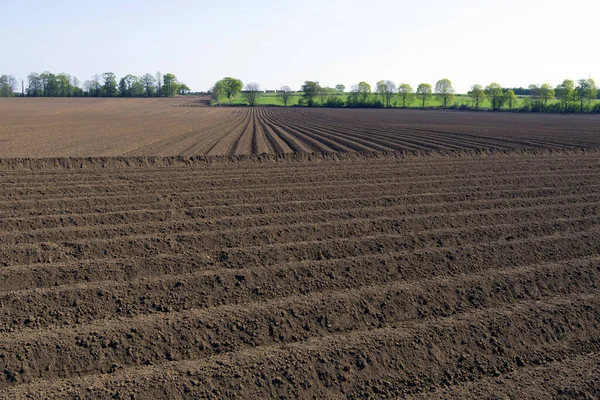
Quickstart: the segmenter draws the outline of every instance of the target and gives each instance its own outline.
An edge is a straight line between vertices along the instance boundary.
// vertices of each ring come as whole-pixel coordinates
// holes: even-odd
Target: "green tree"
[[[13,97],[17,88],[18,83],[17,79],[10,75],[3,74],[5,75],[0,76],[0,97]]]
[[[414,90],[409,84],[403,83],[399,85],[398,89],[398,93],[402,103],[402,106],[405,107],[409,104],[414,100]]]
[[[91,89],[93,93],[93,97],[97,97],[101,96],[102,87],[101,83],[101,79],[100,75],[97,74],[92,77],[91,82]]]
[[[133,97],[143,97],[145,94],[145,88],[141,78],[134,75],[131,75],[130,88]]]
[[[306,101],[308,106],[314,106],[314,98],[318,95],[321,90],[321,87],[318,81],[305,81],[301,88],[304,93],[303,97]]]
[[[502,106],[504,98],[502,86],[495,82],[485,87],[484,91],[486,96],[489,100],[493,110],[495,111],[499,110]]]
[[[359,89],[357,83],[356,85],[352,85],[350,89],[350,94],[347,101],[348,105],[357,106],[359,103]]]
[[[283,102],[284,106],[287,106],[290,99],[292,95],[292,91],[290,87],[288,86],[283,86],[278,90],[277,95],[277,97]]]
[[[180,83],[178,89],[178,94],[183,95],[184,95],[192,90],[184,83]]]
[[[115,74],[111,72],[107,72],[102,74],[103,83],[102,88],[103,91],[105,96],[109,97],[113,97],[117,92],[117,82]]]
[[[562,83],[557,86],[555,90],[556,96],[560,101],[561,107],[564,111],[567,111],[570,102],[574,100],[575,94],[575,88],[574,81],[567,79],[565,79]]]
[[[547,83],[544,84],[542,84],[539,88],[539,97],[541,102],[546,106],[549,100],[553,100],[555,96],[555,92],[551,85]]]
[[[71,84],[70,82],[72,92],[70,96],[78,97],[82,97],[83,95],[83,91],[80,86],[80,82],[78,78],[76,77],[71,77]]]
[[[509,89],[505,94],[504,92],[504,97],[503,101],[508,105],[509,110],[512,110],[515,105],[516,105],[517,99],[516,95],[512,89]]]
[[[453,101],[454,95],[454,89],[450,80],[448,79],[441,79],[436,83],[435,88],[435,93],[437,98],[441,100],[443,108],[445,108]]]
[[[225,92],[224,85],[222,81],[217,81],[215,84],[209,91],[211,94],[211,98],[216,101],[220,101],[226,97]]]
[[[250,106],[255,106],[257,103],[258,99],[260,96],[260,87],[258,83],[252,82],[246,85],[243,92],[242,91],[242,95],[246,100]]]
[[[57,90],[57,95],[61,96],[62,97],[67,97],[71,96],[72,91],[71,82],[71,78],[68,74],[62,73],[58,75],[57,74],[56,80],[58,85]]]
[[[155,90],[156,80],[152,74],[146,73],[140,79],[145,89],[145,94],[147,97],[151,97],[155,95]]]
[[[475,102],[475,109],[479,109],[481,103],[485,100],[486,96],[485,92],[482,86],[478,84],[474,84],[476,85],[473,85],[470,92],[469,93],[470,98]]]
[[[358,93],[359,101],[364,105],[368,103],[370,95],[371,95],[371,86],[367,83],[365,81],[361,81],[358,85]]]
[[[381,96],[382,100],[386,107],[390,107],[391,102],[392,98],[397,90],[396,85],[393,81],[389,80],[382,80],[376,83],[376,89],[377,93]]]
[[[345,85],[341,84],[337,84],[334,88],[340,92],[344,92],[345,90]]]
[[[35,97],[37,97],[42,96],[43,92],[43,88],[41,79],[38,73],[32,73],[28,75],[28,96]]]
[[[539,86],[535,84],[532,84],[528,86],[528,90],[530,91],[530,98],[534,100],[539,100],[540,98],[540,88]]]
[[[44,97],[54,97],[58,96],[58,84],[56,75],[46,71],[39,75],[42,83],[42,89]]]
[[[540,104],[546,107],[549,100],[553,99],[555,95],[555,92],[551,85],[547,84],[539,85],[533,84],[528,87],[531,93],[531,98],[536,101]]]
[[[217,101],[223,98],[227,98],[229,101],[234,98],[239,94],[242,89],[243,85],[241,80],[234,78],[230,77],[226,77],[216,83],[214,89],[217,93]]]
[[[417,98],[422,102],[422,108],[424,108],[425,102],[432,97],[432,88],[430,84],[426,83],[422,83],[418,85],[418,87],[416,93]]]
[[[125,78],[121,78],[119,82],[118,89],[121,97],[128,97],[128,91],[127,84],[125,80]]]
[[[171,73],[166,73],[163,77],[163,85],[162,90],[164,95],[168,97],[174,97],[177,92],[179,87],[179,83],[175,75]]]
[[[328,87],[320,87],[317,94],[320,100],[321,106],[324,106],[325,104],[326,99],[327,99],[330,93],[334,91],[335,90]]]
[[[595,99],[598,95],[598,88],[597,88],[594,80],[590,78],[591,79],[582,79],[578,80],[578,84],[575,90],[575,95],[580,104],[580,111],[583,112],[584,110],[584,104],[587,103],[587,108],[589,109],[592,99]]]

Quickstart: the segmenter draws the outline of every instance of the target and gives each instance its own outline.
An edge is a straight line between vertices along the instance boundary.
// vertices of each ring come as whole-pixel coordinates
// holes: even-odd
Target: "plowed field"
[[[423,156],[387,153],[200,158],[143,158],[56,160],[2,160],[0,171],[0,397],[5,398],[317,398],[598,398],[600,391],[600,154],[597,150],[559,150],[563,147],[592,147],[598,145],[598,126],[585,117],[535,116],[369,111],[207,109],[172,107],[183,115],[201,115],[209,125],[205,130],[156,130],[154,138],[124,146],[90,135],[82,146],[58,142],[52,152],[43,142],[31,144],[38,156],[106,154],[218,154],[304,150],[383,150],[543,148],[533,151],[440,152]],[[400,126],[397,115],[410,117],[422,130]],[[12,148],[1,153],[20,158],[28,149]]]
[[[361,110],[329,109],[177,107],[195,104],[193,98],[155,99],[5,99],[0,99],[0,158],[119,156],[143,156],[242,155],[267,153],[318,152],[430,150],[595,147],[599,145],[600,115],[545,115],[506,113],[417,110]]]

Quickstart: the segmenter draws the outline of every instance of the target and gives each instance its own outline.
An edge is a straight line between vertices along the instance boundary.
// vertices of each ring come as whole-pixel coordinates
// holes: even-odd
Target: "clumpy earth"
[[[0,398],[355,398],[565,398],[598,399],[600,389],[600,152],[562,147],[591,147],[599,137],[580,127],[571,132],[550,121],[548,126],[530,124],[536,116],[515,117],[515,129],[502,131],[503,115],[454,113],[456,118],[485,126],[484,132],[459,133],[462,125],[440,127],[433,122],[418,133],[388,121],[384,110],[335,113],[331,110],[209,109],[173,107],[177,112],[204,113],[217,132],[221,112],[239,116],[239,125],[229,122],[230,135],[179,134],[121,148],[141,157],[58,159],[1,159],[0,169]],[[205,157],[143,157],[165,155],[251,153],[266,146],[268,153],[292,144],[307,150],[402,150],[381,152]],[[58,142],[52,152],[41,142],[31,146],[44,157],[102,155],[111,145],[91,155],[84,147]],[[438,114],[413,111],[401,115],[436,119]],[[371,134],[363,133],[364,122],[375,123]],[[311,116],[304,124],[293,122],[305,113]]]

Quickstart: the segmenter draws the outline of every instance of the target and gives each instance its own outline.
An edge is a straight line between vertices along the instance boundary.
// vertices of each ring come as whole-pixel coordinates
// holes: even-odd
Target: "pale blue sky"
[[[3,56],[0,60],[0,71],[21,78],[33,71],[67,72],[83,81],[95,74],[110,71],[118,75],[171,72],[195,90],[206,90],[217,80],[225,76],[236,76],[244,82],[257,81],[262,88],[275,89],[286,84],[297,90],[304,80],[318,80],[323,85],[352,84],[365,80],[373,85],[381,78],[410,83],[414,87],[421,82],[435,83],[439,78],[450,78],[459,92],[466,92],[474,82],[485,85],[493,81],[508,87],[548,82],[555,85],[566,78],[574,79],[591,77],[600,80],[600,50],[597,43],[600,20],[600,0],[557,1],[553,0],[449,1],[334,0],[287,2],[229,0],[224,2],[189,0],[131,0],[79,1],[0,0]]]

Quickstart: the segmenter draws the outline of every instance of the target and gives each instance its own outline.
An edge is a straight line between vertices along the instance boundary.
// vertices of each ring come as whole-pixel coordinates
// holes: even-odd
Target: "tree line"
[[[119,79],[114,73],[110,72],[94,75],[91,79],[81,83],[78,78],[65,73],[55,74],[47,71],[42,73],[34,72],[28,75],[26,80],[21,80],[21,92],[19,92],[19,80],[10,75],[0,75],[0,97],[11,97],[17,95],[32,97],[164,97],[171,97],[177,94],[184,94],[190,91],[189,87],[184,83],[179,81],[173,73],[162,74],[160,71],[153,75],[149,73],[139,76],[129,74]]]
[[[467,94],[469,103],[455,104],[455,90],[450,79],[441,79],[433,86],[428,83],[420,83],[415,90],[411,85],[404,83],[398,85],[390,80],[382,80],[377,83],[374,89],[365,81],[352,85],[345,101],[340,95],[345,92],[345,86],[340,84],[334,88],[322,87],[318,81],[305,81],[300,90],[302,94],[298,101],[298,106],[315,107],[341,107],[356,108],[408,107],[416,102],[421,108],[425,108],[427,101],[435,97],[440,103],[442,108],[482,109],[485,101],[489,102],[489,109],[496,111],[504,109],[528,112],[562,112],[566,113],[585,112],[600,112],[600,103],[594,105],[592,101],[600,97],[600,93],[593,79],[581,79],[576,82],[566,79],[554,88],[549,84],[529,85],[526,97],[518,97],[516,91],[523,93],[518,89],[508,89],[495,82],[485,86],[475,84]],[[230,100],[240,94],[244,97],[250,106],[256,105],[263,92],[258,84],[253,82],[244,86],[241,80],[229,76],[218,81],[210,90],[213,100],[218,101]],[[295,92],[287,86],[283,86],[276,92],[280,102],[286,107]]]
[[[503,109],[531,112],[600,112],[600,104],[593,104],[592,100],[598,98],[600,93],[592,78],[575,81],[567,79],[554,87],[547,83],[540,85],[532,84],[527,89],[521,88],[507,89],[495,82],[484,87],[478,84],[472,86],[467,95],[470,101],[462,104],[455,103],[455,91],[450,79],[441,79],[433,86],[427,83],[420,83],[415,90],[407,83],[397,84],[390,80],[380,80],[373,89],[365,80],[351,86],[345,99],[339,94],[346,93],[345,85],[338,84],[334,88],[322,87],[318,81],[305,81],[301,88],[302,95],[298,101],[298,106],[317,107],[379,108],[386,107],[408,107],[415,103],[423,109],[430,99],[435,97],[443,108],[481,109],[487,100],[490,110],[497,111]],[[19,82],[22,96],[39,97],[168,97],[189,92],[189,88],[172,73],[145,74],[140,76],[129,74],[119,79],[111,72],[96,75],[82,83],[75,77],[65,73],[55,74],[46,71],[42,73],[30,73],[26,80],[18,80],[10,75],[0,75],[0,97],[9,97],[19,94]],[[262,92],[258,83],[252,82],[244,86],[241,80],[231,77],[225,77],[215,83],[209,92],[214,100],[219,102],[232,99],[241,94],[250,106],[257,105]],[[286,107],[295,93],[289,86],[283,86],[276,92],[280,102]]]

